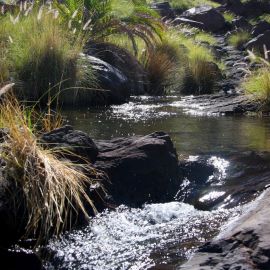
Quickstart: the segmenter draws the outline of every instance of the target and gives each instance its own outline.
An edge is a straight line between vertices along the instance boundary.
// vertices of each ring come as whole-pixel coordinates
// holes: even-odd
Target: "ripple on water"
[[[190,205],[178,202],[173,202],[162,204],[150,204],[145,206],[141,209],[128,208],[124,206],[120,206],[114,211],[106,211],[94,218],[86,228],[65,235],[61,240],[51,241],[48,247],[53,255],[51,261],[51,266],[47,266],[47,269],[91,269],[100,270],[127,269],[147,269],[155,264],[164,262],[173,264],[185,260],[198,245],[207,240],[217,233],[221,225],[226,221],[229,216],[235,215],[239,211],[232,210],[200,211]]]

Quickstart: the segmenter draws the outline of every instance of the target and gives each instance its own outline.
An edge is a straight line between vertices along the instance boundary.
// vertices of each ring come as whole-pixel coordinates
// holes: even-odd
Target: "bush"
[[[250,40],[251,36],[252,35],[248,32],[244,31],[241,31],[230,35],[228,39],[228,43],[232,46],[236,47],[238,49],[242,49],[243,45]]]

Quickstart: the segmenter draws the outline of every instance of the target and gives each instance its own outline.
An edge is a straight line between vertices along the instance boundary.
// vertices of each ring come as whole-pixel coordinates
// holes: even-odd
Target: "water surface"
[[[51,241],[49,247],[51,258],[47,264],[48,269],[124,270],[129,269],[133,270],[160,269],[159,265],[166,265],[175,270],[184,260],[188,259],[197,247],[217,234],[225,223],[242,212],[242,207],[238,206],[230,209],[219,208],[211,211],[201,211],[196,209],[191,205],[181,202],[170,202],[163,204],[149,204],[137,209],[120,206],[114,211],[106,211],[100,214],[91,221],[89,225],[82,230],[76,230],[63,236],[60,240]],[[191,160],[195,160],[200,156],[207,156],[207,162],[216,168],[215,173],[209,176],[202,186],[209,185],[209,192],[204,192],[200,199],[201,203],[221,197],[225,194],[223,187],[231,184],[227,176],[228,171],[233,171],[236,176],[238,170],[227,157],[224,153],[269,150],[270,146],[270,124],[269,119],[255,116],[229,117],[202,115],[199,107],[185,108],[185,104],[177,97],[134,97],[129,103],[104,109],[69,110],[64,112],[68,123],[77,129],[85,131],[94,139],[106,139],[136,135],[144,135],[157,131],[164,131],[170,134],[179,154]],[[179,191],[179,196],[189,188],[190,180],[185,178]],[[230,196],[224,199],[223,205],[229,204]],[[246,167],[243,163],[241,171]]]

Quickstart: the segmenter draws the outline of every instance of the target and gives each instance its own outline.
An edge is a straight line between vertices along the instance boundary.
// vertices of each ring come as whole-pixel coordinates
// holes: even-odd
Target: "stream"
[[[67,233],[59,240],[51,240],[47,248],[50,255],[45,268],[51,270],[56,269],[122,270],[129,269],[135,270],[146,269],[176,269],[191,256],[198,246],[211,239],[219,233],[229,221],[235,218],[245,211],[246,207],[251,207],[253,197],[248,199],[240,196],[237,200],[232,197],[223,195],[237,185],[243,186],[251,169],[254,173],[249,181],[255,181],[256,176],[260,177],[259,171],[265,172],[264,176],[268,179],[268,167],[261,168],[255,161],[251,165],[249,157],[242,158],[242,153],[250,153],[270,150],[270,124],[269,119],[256,116],[227,117],[211,115],[202,115],[196,106],[186,109],[184,101],[175,96],[159,97],[143,97],[133,97],[129,103],[102,109],[76,110],[63,111],[67,122],[77,129],[85,131],[94,139],[109,139],[123,136],[144,135],[157,131],[165,131],[171,136],[180,158],[193,160],[199,157],[203,157],[216,168],[216,173],[208,178],[208,184],[198,185],[197,189],[203,189],[208,186],[207,192],[202,193],[200,200],[214,200],[220,197],[222,198],[216,206],[201,210],[181,199],[181,194],[190,187],[183,182],[179,191],[178,201],[161,204],[147,204],[140,208],[129,208],[123,205],[119,206],[115,211],[109,210],[99,214],[91,220],[90,224],[82,229]],[[234,200],[234,203],[228,204],[228,200]],[[190,179],[185,179],[187,184]]]

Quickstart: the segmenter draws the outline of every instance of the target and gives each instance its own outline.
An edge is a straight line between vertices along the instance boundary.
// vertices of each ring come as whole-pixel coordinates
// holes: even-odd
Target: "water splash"
[[[51,242],[48,247],[52,254],[51,265],[47,264],[47,269],[80,269],[99,270],[132,269],[134,270],[147,269],[157,263],[172,263],[184,261],[198,245],[210,238],[217,233],[221,225],[233,213],[237,213],[233,210],[199,211],[190,205],[178,202],[172,202],[164,204],[153,204],[147,205],[141,209],[128,208],[124,206],[120,206],[115,211],[111,212],[107,211],[99,215],[90,222],[89,226],[82,230],[73,232],[66,235],[60,240]]]

